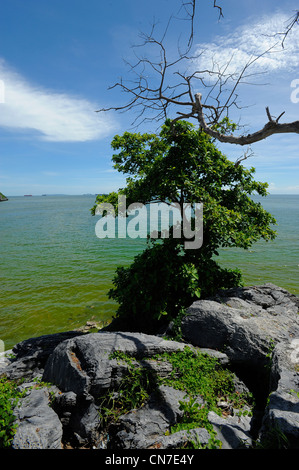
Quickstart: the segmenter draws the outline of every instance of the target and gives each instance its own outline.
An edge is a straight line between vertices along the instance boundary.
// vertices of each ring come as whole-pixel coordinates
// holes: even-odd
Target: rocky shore
[[[18,344],[11,350],[2,355],[0,362],[0,375],[19,383],[18,388],[25,393],[14,410],[16,430],[12,443],[12,449],[65,449],[70,448],[111,449],[180,449],[196,444],[197,448],[211,448],[211,435],[216,448],[230,449],[266,447],[299,449],[299,299],[285,290],[272,284],[224,290],[213,298],[194,302],[178,324],[171,324],[155,335],[103,329],[95,333],[72,331],[28,339]],[[176,355],[187,349],[194,354],[203,354],[214,359],[224,370],[230,370],[234,378],[235,392],[241,396],[244,391],[254,394],[254,405],[241,410],[232,406],[227,397],[220,397],[217,412],[211,410],[207,415],[209,426],[180,428],[190,400],[184,391],[175,386],[175,377],[171,385],[162,379],[172,377],[173,367],[172,362],[158,360],[161,355]],[[120,385],[132,370],[146,370],[155,384],[145,402],[115,417],[116,404],[120,399]],[[206,403],[200,393],[192,402],[193,408],[202,409]],[[104,397],[109,398],[109,426],[107,422],[108,399],[104,405]],[[179,340],[172,339],[174,332],[180,332]]]

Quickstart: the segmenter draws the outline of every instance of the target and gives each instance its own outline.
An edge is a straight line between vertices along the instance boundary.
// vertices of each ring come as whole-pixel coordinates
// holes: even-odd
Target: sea
[[[103,326],[111,321],[117,310],[117,304],[108,295],[117,266],[129,266],[137,254],[146,248],[146,240],[139,238],[97,238],[95,229],[98,217],[92,216],[90,210],[95,201],[95,195],[68,196],[64,195],[45,195],[43,196],[11,196],[8,201],[0,202],[0,344],[4,350],[9,350],[18,342],[33,337],[77,329],[89,322],[95,322]],[[299,295],[299,195],[269,195],[264,198],[254,196],[277,220],[277,238],[270,242],[259,241],[247,250],[229,248],[220,250],[218,260],[222,266],[241,269],[246,285],[257,285],[271,282],[284,288],[295,295]]]

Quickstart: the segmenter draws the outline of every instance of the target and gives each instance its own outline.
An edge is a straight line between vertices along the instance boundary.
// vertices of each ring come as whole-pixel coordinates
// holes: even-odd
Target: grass
[[[118,351],[114,353],[109,357],[125,362],[128,368],[127,373],[123,378],[117,390],[112,391],[101,398],[101,413],[103,422],[108,429],[110,423],[116,421],[120,416],[144,405],[151,394],[156,390],[159,385],[168,385],[174,388],[185,392],[185,400],[180,402],[180,408],[183,412],[182,417],[178,423],[170,428],[169,433],[184,430],[188,431],[196,427],[206,428],[211,436],[209,447],[214,448],[221,444],[215,438],[215,433],[208,419],[209,410],[221,415],[222,411],[218,405],[219,401],[224,401],[235,409],[242,410],[246,406],[253,407],[253,396],[249,393],[238,393],[235,389],[233,373],[222,366],[217,359],[185,347],[183,351],[179,351],[172,353],[166,353],[152,357],[151,360],[166,361],[172,365],[172,372],[166,377],[158,377],[148,368],[138,366],[132,358]],[[197,400],[200,395],[205,404],[200,404]],[[200,443],[193,443],[193,447],[200,447]]]

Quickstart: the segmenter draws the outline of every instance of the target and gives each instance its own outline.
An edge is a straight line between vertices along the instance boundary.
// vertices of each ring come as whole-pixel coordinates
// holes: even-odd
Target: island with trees
[[[4,194],[0,192],[0,202],[5,201],[9,200],[8,199]]]

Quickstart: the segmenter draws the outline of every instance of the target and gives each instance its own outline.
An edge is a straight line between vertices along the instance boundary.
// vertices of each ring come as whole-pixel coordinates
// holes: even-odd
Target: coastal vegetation
[[[8,380],[4,377],[0,377],[0,449],[10,447],[12,441],[16,430],[15,416],[13,411],[16,406],[18,401],[24,394],[17,389],[17,385],[14,381]]]
[[[7,201],[8,199],[4,194],[0,192],[0,202],[3,201]]]

